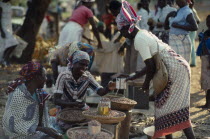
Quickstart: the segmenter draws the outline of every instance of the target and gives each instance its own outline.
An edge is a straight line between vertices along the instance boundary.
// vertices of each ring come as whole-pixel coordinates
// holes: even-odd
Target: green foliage
[[[15,6],[22,5],[20,6],[26,7],[27,5],[27,0],[11,0],[11,4]]]

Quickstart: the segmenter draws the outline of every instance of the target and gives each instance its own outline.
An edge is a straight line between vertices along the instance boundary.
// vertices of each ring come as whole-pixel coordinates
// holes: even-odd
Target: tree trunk
[[[22,26],[18,32],[17,31],[17,35],[24,39],[28,44],[28,45],[25,50],[24,50],[22,55],[21,58],[15,60],[20,63],[25,63],[31,60],[32,60],[32,55],[34,51],[35,46],[36,38],[37,35],[42,22],[45,16],[45,12],[46,12],[51,1],[52,0],[33,0],[29,3],[28,4],[28,9],[26,15],[26,17]]]

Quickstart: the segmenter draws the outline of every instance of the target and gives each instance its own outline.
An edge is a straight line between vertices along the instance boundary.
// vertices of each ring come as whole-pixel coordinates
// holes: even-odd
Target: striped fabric
[[[169,46],[171,46],[171,47],[176,53],[180,55],[189,63],[191,58],[191,41],[189,35],[178,35],[170,34],[169,37]]]

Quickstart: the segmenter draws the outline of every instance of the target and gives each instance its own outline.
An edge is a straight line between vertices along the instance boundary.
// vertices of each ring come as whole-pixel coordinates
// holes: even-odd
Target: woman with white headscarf
[[[121,11],[116,20],[118,28],[123,36],[130,39],[134,40],[134,45],[135,49],[139,52],[146,65],[147,66],[133,76],[126,79],[129,80],[133,80],[147,74],[142,88],[144,92],[148,92],[150,82],[153,78],[156,72],[156,65],[154,57],[158,51],[167,70],[168,74],[168,81],[164,89],[159,93],[155,95],[155,133],[153,138],[157,138],[165,135],[167,139],[173,139],[171,134],[179,130],[183,130],[188,139],[195,139],[195,137],[191,125],[189,110],[190,104],[190,67],[187,61],[182,57],[172,50],[167,44],[163,42],[150,32],[140,29],[135,25],[139,19],[134,10],[127,1],[123,1]]]
[[[100,85],[98,83],[90,73],[91,72],[87,71],[90,60],[90,59],[89,55],[85,52],[81,51],[77,51],[72,54],[72,58],[69,59],[68,67],[68,71],[63,72],[59,75],[57,80],[56,83],[54,95],[54,103],[60,107],[60,109],[77,107],[75,108],[83,109],[88,107],[85,102],[85,98],[87,90],[87,88],[89,88],[99,95],[102,96],[106,94],[111,90],[115,90],[115,83],[111,82],[104,88]],[[64,126],[65,129],[66,124],[60,124],[60,126]],[[82,100],[82,102],[77,102],[78,99]]]

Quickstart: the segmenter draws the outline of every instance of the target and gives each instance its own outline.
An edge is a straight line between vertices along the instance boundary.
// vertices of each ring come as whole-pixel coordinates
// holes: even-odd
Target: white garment
[[[14,46],[18,44],[18,42],[14,36],[13,35],[11,19],[12,14],[11,5],[8,1],[8,3],[3,3],[5,2],[0,1],[0,6],[2,9],[2,15],[1,22],[3,30],[6,36],[6,38],[2,38],[1,35],[1,31],[0,34],[0,61],[2,60],[4,53],[4,51],[8,48],[12,46]]]
[[[71,43],[75,41],[81,41],[83,32],[83,29],[81,25],[75,22],[71,21],[69,21],[64,27],[61,32],[59,37],[58,44],[60,46],[65,46],[67,44]]]
[[[112,41],[106,40],[108,41],[103,40],[102,43],[102,45],[103,49],[96,49],[95,52],[95,58],[91,69],[94,70],[95,70],[101,73],[103,72],[108,73],[122,73],[123,71],[124,62],[123,61],[123,56],[119,55],[118,52],[119,47],[120,49],[121,43],[117,42],[118,43],[114,43],[114,39],[110,40]],[[112,37],[114,38],[118,38],[117,35],[118,37],[120,33],[118,32]],[[101,33],[100,36],[102,35]]]
[[[141,16],[141,19],[137,24],[140,28],[141,29],[149,30],[149,25],[147,23],[149,18],[149,14],[148,11],[147,11],[143,8],[141,8],[137,13],[137,15]]]
[[[171,7],[168,5],[166,5],[166,6],[161,9],[162,8],[158,8],[158,10],[156,14],[155,13],[152,15],[152,19],[157,23],[158,22],[165,23],[165,20],[168,14],[173,11],[176,11],[176,8]],[[156,25],[153,31],[164,31],[164,27],[160,28],[157,28]]]
[[[139,52],[141,56],[144,61],[147,59],[149,59],[156,54],[158,50],[157,43],[158,41],[159,47],[159,51],[161,51],[167,47],[169,47],[168,45],[164,43],[160,40],[153,34],[152,33],[145,30],[140,30],[136,35],[134,41],[134,46],[137,51],[139,51]]]

